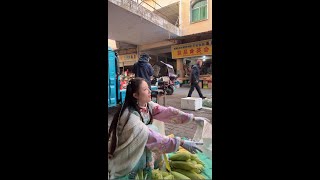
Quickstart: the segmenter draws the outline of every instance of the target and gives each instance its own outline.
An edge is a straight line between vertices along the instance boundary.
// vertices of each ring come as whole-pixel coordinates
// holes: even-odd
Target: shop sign
[[[133,61],[137,61],[138,59],[138,55],[135,53],[130,53],[132,54],[118,55],[119,62]]]
[[[138,61],[133,60],[131,61],[125,61],[117,63],[119,64],[119,67],[129,66],[133,66],[135,62],[136,63]]]
[[[202,56],[207,55],[212,55],[212,39],[208,39],[210,40],[206,40],[189,43],[176,45],[171,46],[172,58],[173,59],[183,58],[188,57]]]

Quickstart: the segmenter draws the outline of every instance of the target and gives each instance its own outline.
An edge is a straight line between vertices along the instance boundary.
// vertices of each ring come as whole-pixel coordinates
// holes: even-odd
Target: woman
[[[170,107],[164,107],[151,101],[151,92],[147,83],[143,78],[137,78],[130,80],[127,86],[126,98],[124,103],[120,110],[116,113],[112,121],[108,134],[108,169],[111,179],[134,179],[138,173],[142,173],[150,179],[151,179],[151,171],[154,159],[151,152],[156,152],[156,154],[160,154],[178,151],[180,145],[192,153],[194,153],[199,150],[194,142],[180,139],[179,137],[173,138],[166,137],[156,132],[157,128],[152,125],[153,118],[165,122],[179,124],[195,121],[198,123],[202,123],[205,118],[195,117],[191,114],[185,113],[177,109]]]

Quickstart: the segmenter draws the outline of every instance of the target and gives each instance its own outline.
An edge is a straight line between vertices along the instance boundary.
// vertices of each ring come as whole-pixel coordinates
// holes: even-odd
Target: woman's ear
[[[138,94],[137,93],[133,93],[133,97],[137,99],[138,99]]]

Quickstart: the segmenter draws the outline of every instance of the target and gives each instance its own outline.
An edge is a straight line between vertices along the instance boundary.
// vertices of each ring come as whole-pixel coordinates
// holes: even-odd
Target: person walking
[[[150,89],[151,89],[151,77],[154,73],[154,71],[149,61],[151,58],[148,54],[144,53],[140,56],[140,57],[138,62],[135,63],[133,67],[133,72],[135,75],[135,77],[139,77],[145,79]]]
[[[194,90],[195,87],[199,95],[202,99],[204,99],[207,97],[204,97],[201,91],[199,84],[200,70],[201,67],[203,62],[201,61],[203,60],[198,59],[197,62],[197,64],[192,67],[190,79],[191,86],[187,97],[191,97],[192,94]]]

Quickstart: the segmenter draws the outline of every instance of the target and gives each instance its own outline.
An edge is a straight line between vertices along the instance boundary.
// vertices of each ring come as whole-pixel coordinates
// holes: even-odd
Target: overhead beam
[[[171,47],[169,47],[167,48],[154,50],[150,50],[144,51],[143,52],[150,54],[157,55],[161,54],[170,53],[171,51]]]
[[[166,40],[168,41],[163,41],[155,43],[150,44],[142,45],[139,46],[139,50],[142,51],[150,50],[158,48],[171,46],[176,44],[179,42],[175,40]]]

